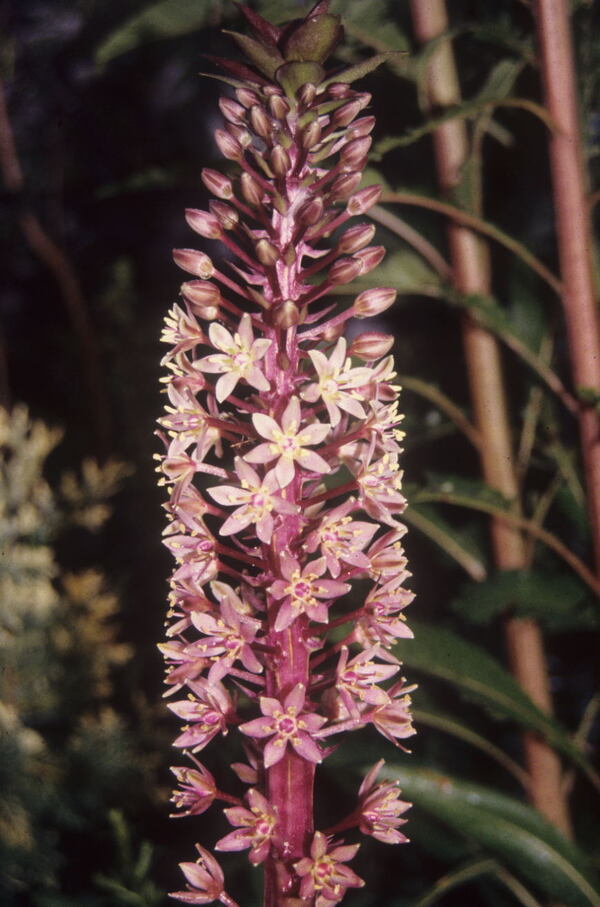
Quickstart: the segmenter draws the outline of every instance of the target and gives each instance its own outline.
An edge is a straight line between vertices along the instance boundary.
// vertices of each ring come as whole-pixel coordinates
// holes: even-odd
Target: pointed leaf
[[[236,2],[236,6],[244,16],[257,35],[266,42],[276,44],[281,36],[282,30],[277,27],[247,6],[243,4]]]
[[[325,87],[330,84],[337,82],[343,82],[350,83],[356,80],[364,77],[376,69],[385,62],[390,61],[397,61],[402,57],[408,56],[405,52],[393,51],[386,51],[386,52],[378,54],[369,59],[338,72],[327,78],[323,84]]]
[[[600,790],[600,782],[589,761],[572,741],[569,734],[556,720],[542,712],[527,695],[508,671],[482,648],[464,640],[447,629],[421,624],[412,620],[411,625],[415,638],[409,641],[399,641],[394,647],[394,652],[407,667],[440,678],[458,688],[469,698],[476,700],[495,714],[515,721],[523,727],[541,734],[558,751],[571,759]]]
[[[479,584],[486,576],[486,567],[481,553],[474,550],[471,540],[442,518],[435,509],[426,505],[411,505],[403,514],[403,520],[420,531],[443,550],[447,555],[455,561]]]
[[[600,897],[598,884],[583,853],[557,831],[534,809],[513,798],[486,787],[475,785],[429,770],[387,764],[382,771],[382,776],[390,780],[398,780],[404,795],[416,805],[448,824],[455,832],[466,836],[549,897],[560,900],[570,907],[600,907]]]
[[[235,42],[248,59],[268,78],[272,80],[278,68],[285,62],[275,45],[270,46],[249,36],[228,30],[223,30],[225,34],[228,34]]]

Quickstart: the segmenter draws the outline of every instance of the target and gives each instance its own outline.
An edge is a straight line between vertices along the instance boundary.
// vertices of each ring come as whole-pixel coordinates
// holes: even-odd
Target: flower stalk
[[[163,338],[171,347],[165,358],[168,403],[159,434],[166,448],[158,467],[169,490],[165,543],[177,561],[171,582],[167,643],[163,643],[171,710],[186,723],[173,745],[191,756],[195,768],[173,768],[181,787],[172,800],[184,815],[199,815],[221,799],[233,830],[214,845],[217,851],[248,850],[251,865],[264,864],[266,907],[293,903],[330,907],[363,882],[348,865],[360,846],[314,828],[313,791],[315,771],[346,733],[371,726],[395,745],[412,734],[409,689],[398,677],[401,666],[390,650],[396,639],[411,636],[402,615],[412,596],[403,585],[409,575],[401,543],[405,528],[398,520],[405,506],[398,467],[401,440],[391,336],[367,330],[348,346],[342,332],[349,318],[365,319],[386,310],[396,298],[393,289],[377,287],[361,292],[351,305],[328,300],[329,291],[373,270],[384,256],[368,223],[345,223],[367,212],[380,196],[379,186],[360,187],[374,118],[361,115],[370,97],[351,88],[354,70],[328,75],[323,64],[343,34],[340,23],[322,0],[304,18],[279,29],[242,6],[254,37],[231,33],[249,63],[219,61],[236,96],[220,102],[225,124],[214,136],[232,177],[205,169],[202,181],[214,196],[208,211],[188,210],[187,222],[203,239],[219,241],[226,250],[222,273],[205,251],[175,250],[175,262],[195,278],[182,285],[182,301],[168,313]],[[407,807],[394,784],[374,784],[381,762],[369,772],[345,818],[336,816],[330,828],[366,834],[390,844],[407,840],[398,830]],[[246,791],[241,798],[224,792],[194,755],[229,730],[248,759],[233,766]],[[198,845],[199,862],[182,864],[188,887],[171,895],[184,903],[232,902],[216,859]],[[377,58],[361,67],[361,75],[382,61]]]

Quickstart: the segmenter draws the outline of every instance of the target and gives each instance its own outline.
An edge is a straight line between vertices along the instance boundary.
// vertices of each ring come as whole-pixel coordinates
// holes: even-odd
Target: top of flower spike
[[[329,0],[319,0],[303,18],[295,19],[280,27],[274,25],[244,4],[236,3],[252,29],[254,37],[226,30],[239,47],[250,65],[214,57],[210,58],[238,79],[260,85],[275,83],[282,87],[288,98],[293,98],[297,90],[304,84],[311,83],[317,86],[326,81],[351,82],[373,70],[390,56],[396,56],[395,52],[379,54],[368,60],[335,74],[326,73],[323,65],[343,36],[344,31],[339,16],[329,13]]]

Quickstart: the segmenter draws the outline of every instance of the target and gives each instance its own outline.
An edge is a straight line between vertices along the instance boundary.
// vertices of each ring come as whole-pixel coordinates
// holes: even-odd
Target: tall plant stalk
[[[579,424],[583,462],[586,479],[588,511],[591,526],[596,570],[600,574],[600,417],[595,403],[600,399],[600,336],[591,258],[592,242],[586,186],[568,5],[566,0],[538,0],[534,5],[546,105],[555,125],[549,140],[549,154],[554,196],[555,218],[562,283],[562,298],[570,355],[572,378],[576,388],[591,395],[590,404],[580,407]]]
[[[482,439],[480,454],[482,472],[486,482],[511,500],[518,501],[518,494],[499,348],[494,337],[466,315],[462,320],[463,343],[475,423]],[[536,621],[510,618],[505,621],[505,637],[511,670],[534,702],[547,713],[552,709],[542,635]],[[556,826],[566,834],[571,834],[567,804],[561,788],[561,764],[555,752],[535,734],[523,734],[524,755],[529,778],[528,792],[531,802]],[[490,290],[490,267],[486,244],[471,230],[454,222],[447,227],[455,287],[462,293],[488,294]],[[444,193],[450,195],[458,185],[469,153],[468,138],[464,122],[457,118],[440,125],[433,134],[439,184]],[[451,43],[443,39],[432,55],[427,70],[427,95],[431,107],[442,108],[461,103],[460,91]],[[495,564],[500,570],[516,570],[526,567],[526,549],[520,531],[492,517],[490,528]],[[448,30],[448,21],[444,0],[410,0],[416,37],[425,44]]]

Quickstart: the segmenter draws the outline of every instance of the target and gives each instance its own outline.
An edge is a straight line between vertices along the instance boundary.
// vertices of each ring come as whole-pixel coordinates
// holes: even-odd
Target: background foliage
[[[162,667],[154,645],[160,637],[169,559],[160,547],[161,497],[154,483],[152,429],[159,410],[159,327],[180,280],[169,249],[192,244],[181,211],[206,202],[200,167],[221,165],[211,132],[218,124],[218,83],[197,76],[213,67],[203,54],[232,55],[223,27],[240,27],[235,6],[225,0],[28,0],[3,6],[2,72],[24,183],[2,191],[0,298],[2,318],[0,452],[0,900],[9,907],[162,905],[177,880],[176,862],[191,858],[193,841],[215,839],[210,818],[167,820],[169,743],[174,728],[160,700]],[[383,207],[401,220],[378,230],[389,251],[377,282],[400,288],[399,304],[381,318],[380,329],[394,333],[406,415],[405,471],[410,495],[408,551],[418,598],[412,610],[416,640],[400,646],[408,678],[421,684],[415,700],[418,727],[412,754],[386,766],[415,804],[408,828],[413,844],[399,851],[374,842],[358,858],[368,888],[348,897],[348,905],[515,905],[559,899],[566,905],[599,905],[598,779],[592,765],[598,742],[597,599],[585,569],[591,551],[575,422],[563,398],[572,394],[559,301],[548,277],[558,271],[546,147],[548,120],[542,105],[531,12],[527,3],[451,1],[448,8],[465,103],[446,114],[466,120],[473,142],[453,204],[464,211],[477,186],[495,275],[490,297],[463,297],[454,290],[444,269],[446,215],[428,203],[437,193],[430,134],[440,117],[424,113],[424,72],[432,47],[416,47],[407,3],[333,0],[348,25],[339,63],[362,59],[368,50],[410,50],[410,56],[364,79],[378,123],[370,176],[413,200]],[[467,311],[497,336],[502,345],[519,479],[520,509],[484,485],[469,434],[470,405],[460,335],[460,313]],[[568,842],[526,803],[519,731],[539,732],[562,755],[575,838]],[[557,718],[542,715],[507,671],[500,629],[506,614],[536,618],[545,632]],[[577,1],[572,7],[592,205],[598,198],[600,48],[594,38],[599,6]],[[526,521],[529,571],[496,571],[489,553],[488,518],[499,513]],[[79,302],[70,308],[55,276],[23,236],[23,214],[32,212],[65,254],[81,286]],[[338,753],[322,800],[342,798],[362,767],[378,758],[376,741],[366,734],[360,750]],[[260,0],[255,8],[276,22],[306,8],[294,0]],[[244,904],[249,904],[247,878],[239,875]],[[260,902],[258,877],[251,878],[256,905]]]

